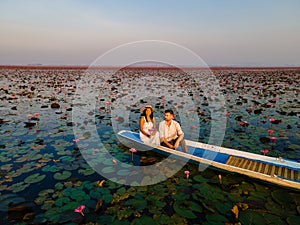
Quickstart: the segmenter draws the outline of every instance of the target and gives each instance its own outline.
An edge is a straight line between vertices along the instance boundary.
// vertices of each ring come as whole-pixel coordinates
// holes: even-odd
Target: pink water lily
[[[190,172],[187,170],[183,172],[185,173],[183,174],[185,174],[187,179],[189,178],[189,176]]]
[[[39,115],[39,113],[37,112],[33,115],[36,117],[40,116]]]
[[[134,153],[138,151],[134,148],[130,148],[129,150],[132,154],[132,162],[134,159]]]
[[[240,127],[241,126],[245,127],[249,125],[250,124],[246,121],[241,121],[240,123]]]
[[[193,129],[196,129],[198,127],[194,125],[190,127]]]
[[[276,121],[275,120],[274,118],[270,118],[269,120],[271,123]]]
[[[277,141],[276,140],[276,137],[272,137],[269,139],[273,142]]]
[[[259,151],[264,155],[265,155],[270,151],[266,149],[261,150]]]
[[[74,212],[78,212],[79,213],[83,216],[84,216],[83,210],[85,209],[85,205],[81,205],[75,209]]]
[[[79,141],[78,137],[77,139],[74,139],[73,142],[78,143]]]
[[[268,129],[267,131],[271,136],[274,131],[271,129]]]

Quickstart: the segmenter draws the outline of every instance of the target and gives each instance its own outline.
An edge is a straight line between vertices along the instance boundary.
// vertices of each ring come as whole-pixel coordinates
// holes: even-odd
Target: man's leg
[[[182,139],[180,143],[181,143],[181,145],[183,152],[188,153],[188,149],[186,144],[185,139]]]
[[[168,142],[170,144],[174,146],[175,143],[177,139],[173,140],[172,140]],[[161,142],[161,146],[163,146],[168,148],[170,147],[163,142]]]

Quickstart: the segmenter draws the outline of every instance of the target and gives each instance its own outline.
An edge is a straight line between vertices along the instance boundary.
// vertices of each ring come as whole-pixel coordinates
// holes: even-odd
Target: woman
[[[160,145],[159,133],[158,132],[156,128],[156,121],[154,117],[153,116],[153,110],[152,106],[148,105],[144,107],[144,109],[142,114],[140,118],[140,138],[144,143],[149,144],[156,145]]]

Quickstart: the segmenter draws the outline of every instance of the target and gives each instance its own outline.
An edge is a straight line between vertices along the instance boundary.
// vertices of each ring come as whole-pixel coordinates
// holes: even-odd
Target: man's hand
[[[174,145],[174,149],[177,149],[179,146],[179,142],[178,139]]]

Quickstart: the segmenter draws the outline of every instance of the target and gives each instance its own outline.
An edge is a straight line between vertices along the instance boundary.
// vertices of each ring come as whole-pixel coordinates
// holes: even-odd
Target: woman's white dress
[[[156,145],[160,145],[160,143],[159,132],[157,131],[155,135],[150,138],[145,135],[140,131],[140,138],[144,143],[149,144]],[[154,126],[152,121],[148,122],[146,121],[145,117],[141,117],[143,118],[145,122],[144,121],[143,131],[148,134],[152,133],[154,129]]]

